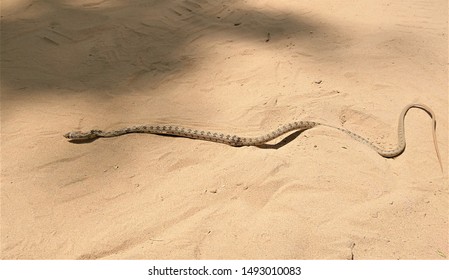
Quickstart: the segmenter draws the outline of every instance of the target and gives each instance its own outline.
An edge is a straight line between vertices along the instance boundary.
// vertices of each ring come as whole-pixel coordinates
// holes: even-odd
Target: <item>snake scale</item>
[[[438,147],[436,135],[436,121],[434,112],[428,107],[422,104],[408,104],[402,111],[399,117],[398,128],[398,143],[396,148],[389,150],[380,148],[368,140],[346,129],[312,121],[297,121],[286,124],[271,132],[258,137],[243,137],[215,132],[206,131],[194,129],[171,125],[148,125],[134,126],[112,131],[92,130],[85,132],[75,131],[64,134],[65,138],[75,141],[83,141],[103,137],[114,137],[131,133],[146,133],[164,135],[177,136],[221,143],[236,147],[245,146],[260,146],[288,132],[295,130],[306,130],[320,125],[333,128],[343,132],[347,134],[354,139],[367,145],[377,152],[381,156],[387,158],[393,158],[399,156],[405,149],[406,143],[405,139],[404,120],[409,109],[414,108],[421,109],[428,113],[432,120],[432,132],[434,145],[441,169],[443,169]]]

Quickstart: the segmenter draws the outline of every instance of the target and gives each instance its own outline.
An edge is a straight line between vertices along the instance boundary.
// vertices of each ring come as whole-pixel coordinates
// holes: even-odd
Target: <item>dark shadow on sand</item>
[[[258,148],[265,149],[279,149],[288,144],[294,140],[303,133],[306,129],[302,130],[298,130],[292,133],[285,137],[279,142],[275,144],[267,144],[257,145]]]
[[[252,7],[237,1],[227,7],[228,2],[216,1],[163,1],[151,0],[114,1],[115,6],[108,6],[108,1],[99,2],[106,4],[75,6],[59,0],[35,1],[18,14],[1,16],[1,85],[14,89],[23,89],[27,92],[41,92],[46,89],[56,89],[66,93],[90,90],[90,94],[100,90],[118,94],[127,93],[134,87],[148,89],[155,88],[171,75],[179,73],[187,73],[207,59],[207,55],[202,55],[197,40],[213,34],[228,43],[239,40],[254,41],[256,47],[264,48],[289,37],[298,43],[302,40],[308,40],[312,32],[327,32],[325,24],[307,17],[307,13],[297,15],[287,11],[269,13],[258,11]],[[132,19],[123,16],[123,12],[134,15]],[[324,43],[317,39],[316,47]]]

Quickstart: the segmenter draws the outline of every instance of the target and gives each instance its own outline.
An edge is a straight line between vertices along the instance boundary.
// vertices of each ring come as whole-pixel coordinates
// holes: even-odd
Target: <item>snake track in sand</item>
[[[370,147],[383,157],[388,158],[398,157],[405,149],[406,143],[405,139],[404,120],[409,109],[414,108],[421,109],[428,113],[432,120],[432,132],[434,145],[441,169],[443,170],[441,159],[438,148],[436,136],[436,122],[435,115],[431,109],[425,105],[421,104],[408,104],[402,111],[399,117],[398,128],[398,144],[395,149],[387,150],[380,148],[368,140],[346,129],[311,121],[298,121],[289,123],[280,127],[276,130],[258,137],[243,137],[215,132],[199,130],[171,125],[148,125],[134,126],[112,131],[92,130],[85,132],[75,131],[64,134],[65,138],[75,141],[83,141],[103,137],[114,137],[131,133],[148,133],[153,134],[177,136],[221,143],[236,147],[245,146],[259,146],[268,142],[288,132],[295,130],[306,130],[320,125],[330,127],[341,131],[347,134],[356,140],[365,144]]]

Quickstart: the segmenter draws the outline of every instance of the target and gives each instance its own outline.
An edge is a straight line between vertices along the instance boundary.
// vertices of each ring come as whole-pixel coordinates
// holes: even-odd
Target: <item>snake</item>
[[[407,112],[412,108],[417,108],[426,112],[432,118],[432,133],[435,150],[440,166],[441,170],[443,170],[440,153],[439,152],[436,134],[436,118],[432,109],[425,105],[413,103],[406,105],[399,116],[398,127],[398,142],[396,148],[392,149],[384,149],[377,146],[372,142],[361,136],[347,129],[313,121],[295,121],[281,126],[277,129],[257,137],[245,137],[217,132],[207,131],[184,127],[176,125],[141,125],[128,127],[116,130],[106,131],[93,129],[85,132],[79,131],[73,131],[62,135],[73,142],[92,140],[103,137],[114,137],[131,133],[145,133],[161,135],[176,136],[213,142],[226,144],[234,147],[249,146],[261,146],[278,137],[291,131],[297,130],[301,131],[310,129],[317,126],[326,126],[343,132],[358,141],[367,145],[384,158],[394,158],[400,155],[404,152],[406,146],[404,122]]]

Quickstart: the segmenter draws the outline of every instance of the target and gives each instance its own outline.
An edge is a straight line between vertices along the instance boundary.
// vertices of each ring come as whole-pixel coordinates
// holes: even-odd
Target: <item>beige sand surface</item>
[[[1,0],[1,258],[6,259],[448,259],[448,71],[447,0],[344,1],[322,0],[238,1],[186,0]],[[314,120],[350,129],[386,147],[394,147],[399,112],[412,101],[427,104],[436,112],[438,141],[443,159],[444,174],[440,169],[431,137],[431,120],[425,112],[413,108],[406,118],[407,146],[405,153],[395,159],[384,159],[368,147],[335,130],[321,126],[305,131],[280,149],[237,148],[215,143],[174,137],[134,134],[82,144],[70,143],[61,135],[71,130],[110,129],[139,124],[168,123],[245,135],[256,135],[295,120]]]

